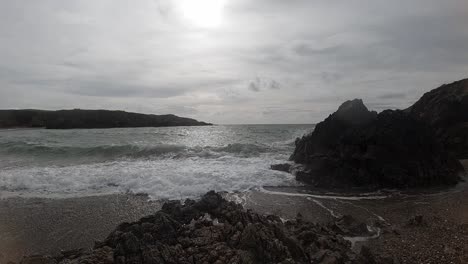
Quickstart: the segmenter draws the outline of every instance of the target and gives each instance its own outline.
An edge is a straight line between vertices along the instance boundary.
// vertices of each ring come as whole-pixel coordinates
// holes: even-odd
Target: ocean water
[[[32,129],[0,130],[0,196],[76,197],[116,193],[144,193],[155,199],[180,199],[199,196],[209,190],[226,191],[244,191],[261,186],[294,186],[298,185],[293,176],[287,173],[270,170],[270,164],[286,162],[294,148],[294,139],[312,131],[314,125],[219,125],[203,127],[184,127],[58,130]]]

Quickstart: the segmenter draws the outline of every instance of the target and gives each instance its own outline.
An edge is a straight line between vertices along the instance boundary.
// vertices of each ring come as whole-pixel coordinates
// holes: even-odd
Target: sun
[[[206,28],[214,28],[218,27],[222,24],[223,16],[223,11],[225,4],[225,0],[179,0],[182,14],[187,23],[191,24],[192,26]]]

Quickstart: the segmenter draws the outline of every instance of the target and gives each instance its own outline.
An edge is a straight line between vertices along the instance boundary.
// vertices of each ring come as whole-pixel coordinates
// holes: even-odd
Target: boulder
[[[393,188],[401,188],[456,184],[459,180],[464,171],[460,163],[445,151],[442,145],[437,141],[435,133],[431,127],[424,122],[403,111],[395,110],[387,110],[378,114],[367,109],[361,100],[356,99],[344,103],[338,110],[316,126],[313,132],[296,141],[296,148],[290,159],[295,162],[304,165],[304,169],[296,173],[296,179],[321,187],[333,187],[344,188],[355,187],[378,188],[386,187]]]

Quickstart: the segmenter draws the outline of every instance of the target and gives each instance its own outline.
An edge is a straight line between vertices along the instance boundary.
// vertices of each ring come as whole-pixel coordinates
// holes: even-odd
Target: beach
[[[466,263],[468,255],[468,185],[464,182],[453,188],[406,192],[394,191],[381,191],[376,193],[356,194],[323,193],[310,191],[304,188],[280,187],[267,187],[246,192],[223,193],[223,196],[261,214],[276,214],[284,220],[300,217],[305,220],[317,223],[326,223],[344,215],[351,215],[358,221],[379,229],[378,233],[365,237],[352,237],[346,238],[353,243],[353,249],[358,251],[364,245],[381,254],[394,257],[403,263],[413,263],[421,261],[425,263]],[[125,195],[121,194],[59,199],[11,197],[0,199],[0,233],[1,263],[20,260],[23,255],[47,254],[56,255],[62,250],[93,247],[95,241],[102,241],[119,223],[135,221],[160,209],[163,201],[153,201],[144,195]],[[416,216],[421,216],[421,222],[414,221]],[[468,169],[468,161],[462,162]]]
[[[19,261],[23,256],[41,254],[52,255],[57,254],[61,251],[79,248],[88,248],[93,246],[95,241],[104,239],[119,223],[135,221],[160,209],[160,202],[149,201],[147,196],[137,195],[125,195],[108,195],[60,199],[36,198],[27,198],[15,197],[0,199],[0,263],[6,263],[10,261]]]

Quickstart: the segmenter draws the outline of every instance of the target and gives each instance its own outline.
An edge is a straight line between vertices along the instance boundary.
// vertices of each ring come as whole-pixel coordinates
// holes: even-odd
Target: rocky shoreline
[[[404,188],[427,187],[445,185],[454,185],[459,181],[464,171],[460,163],[446,151],[442,144],[438,141],[434,131],[430,126],[401,111],[386,110],[378,114],[368,110],[361,100],[356,99],[342,104],[337,111],[316,126],[314,131],[308,135],[296,140],[296,148],[290,159],[297,164],[302,164],[303,168],[296,172],[296,179],[317,186],[325,188],[364,187],[372,189],[391,188]]]
[[[304,221],[299,214],[296,219],[285,221],[274,215],[263,215],[243,209],[241,205],[227,201],[215,192],[209,192],[198,201],[186,200],[183,205],[178,201],[164,203],[161,210],[136,222],[120,224],[103,242],[98,242],[92,250],[73,250],[64,252],[56,256],[33,256],[22,259],[21,263],[180,263],[381,263],[381,257],[372,255],[369,250],[363,250],[358,254],[351,250],[352,243],[344,239],[345,236],[354,236],[370,233],[365,224],[357,222],[350,216],[345,216],[325,225]]]
[[[276,164],[271,166],[272,169],[293,173],[298,180],[317,187],[326,188],[366,188],[372,190],[387,188],[419,188],[454,185],[467,175],[457,159],[465,159],[468,142],[466,137],[468,117],[468,78],[454,83],[442,86],[427,93],[411,107],[405,110],[385,110],[379,113],[369,110],[361,99],[347,100],[333,113],[324,120],[316,125],[313,131],[295,141],[295,149],[290,158],[294,164]]]
[[[373,193],[337,193],[317,192],[304,188],[272,188],[244,193],[221,194],[227,201],[236,201],[236,204],[225,202],[216,194],[211,194],[207,197],[215,197],[212,208],[202,201],[170,202],[159,212],[137,221],[127,218],[131,224],[122,224],[116,229],[107,224],[109,232],[114,229],[111,235],[104,234],[98,239],[105,242],[97,243],[95,249],[109,257],[109,263],[115,263],[114,253],[125,238],[121,236],[125,233],[137,231],[137,238],[148,231],[139,234],[138,227],[148,226],[145,222],[150,221],[153,226],[156,219],[155,215],[163,215],[179,223],[177,230],[184,231],[183,235],[176,238],[188,237],[199,242],[211,234],[225,234],[225,226],[217,226],[225,223],[229,230],[237,230],[235,221],[240,215],[248,217],[247,224],[259,224],[267,230],[272,226],[280,225],[287,236],[294,235],[289,228],[302,226],[328,239],[338,239],[340,247],[329,248],[330,252],[352,252],[350,256],[366,258],[366,262],[351,261],[350,263],[373,263],[368,259],[377,258],[379,263],[465,263],[468,259],[468,248],[463,248],[468,242],[468,183],[461,183],[457,187],[448,189],[418,190],[407,192],[389,191]],[[97,260],[86,258],[98,253],[92,251],[94,236],[99,237],[94,231],[103,229],[103,223],[117,223],[122,221],[111,219],[116,211],[128,211],[131,215],[148,215],[148,211],[162,209],[158,203],[151,205],[144,202],[146,198],[138,195],[136,200],[130,203],[123,201],[131,199],[122,197],[119,202],[109,198],[82,198],[70,199],[65,206],[62,199],[47,202],[31,198],[27,204],[20,205],[8,200],[1,200],[0,204],[6,202],[11,204],[12,209],[8,214],[8,218],[24,215],[23,211],[40,212],[50,215],[49,224],[38,218],[29,224],[39,231],[45,229],[49,234],[60,234],[62,227],[65,241],[76,242],[76,238],[83,236],[90,236],[88,242],[80,245],[64,247],[58,245],[46,255],[42,249],[34,252],[44,254],[21,259],[9,259],[21,263],[101,263],[102,259]],[[64,207],[70,208],[64,211],[79,211],[83,213],[61,224],[61,218],[69,216],[49,214],[52,207],[62,212]],[[32,236],[22,238],[43,245],[48,243],[53,247],[54,236],[49,236],[47,241],[39,242]],[[78,208],[93,208],[97,202],[101,208],[92,213]],[[18,222],[16,226],[33,235],[37,231],[32,231]],[[83,218],[95,224],[92,229],[82,225]],[[0,227],[7,227],[6,219],[0,221]],[[146,242],[139,239],[139,245],[146,248]],[[220,243],[226,243],[230,236],[226,235]],[[200,257],[208,254],[212,251],[200,252]],[[105,208],[117,207],[106,213]],[[269,223],[266,227],[262,226],[265,220]],[[236,252],[241,249],[228,247]],[[158,236],[149,231],[153,238]],[[373,227],[370,232],[366,227],[368,226]],[[465,166],[468,167],[468,162],[464,161]],[[268,263],[259,261],[252,263]]]
[[[390,263],[467,263],[468,259],[468,227],[468,183],[464,182],[454,187],[430,189],[408,190],[404,192],[395,190],[382,191],[365,195],[354,193],[340,195],[336,193],[312,193],[305,190],[295,190],[287,188],[280,190],[270,188],[265,191],[248,193],[239,199],[246,208],[250,208],[258,212],[267,214],[272,213],[286,219],[294,218],[296,214],[300,213],[305,221],[326,224],[346,215],[350,215],[359,223],[365,223],[371,227],[380,229],[379,234],[349,237],[350,241],[355,242],[353,249],[358,252],[364,246],[371,252],[384,258]]]

